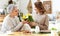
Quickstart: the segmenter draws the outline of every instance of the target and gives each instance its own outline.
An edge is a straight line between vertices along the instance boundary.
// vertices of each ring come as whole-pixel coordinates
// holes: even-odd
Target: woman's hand
[[[31,27],[32,26],[36,26],[38,24],[34,22],[30,22]]]
[[[27,19],[26,21],[22,21],[23,25],[24,24],[28,23]]]

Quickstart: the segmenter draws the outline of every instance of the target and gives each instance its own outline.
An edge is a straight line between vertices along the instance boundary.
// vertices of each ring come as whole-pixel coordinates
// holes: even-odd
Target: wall
[[[8,3],[8,0],[0,0],[0,9],[4,9]]]
[[[25,13],[25,14],[29,11],[27,10],[27,4],[28,4],[29,0],[19,0],[18,6],[19,5],[19,9],[21,10],[21,12]],[[60,3],[60,0],[51,0],[52,1],[52,11],[54,13],[58,11],[60,11],[60,6],[59,3]],[[7,6],[8,0],[0,0],[0,8],[4,8],[5,6],[4,6],[6,4]],[[32,0],[32,4],[34,4],[34,2],[36,2],[36,0]],[[43,2],[43,1],[48,1],[48,0],[41,0]],[[34,6],[34,5],[31,5]],[[33,7],[34,8],[34,7]],[[34,9],[33,10],[34,10]]]
[[[60,11],[60,4],[59,6],[60,0],[51,0],[52,2],[52,13],[54,13]],[[42,2],[45,1],[47,0],[42,0],[41,0]],[[48,0],[46,1],[50,1]]]
[[[19,5],[18,3],[20,11],[24,13],[25,14],[28,12],[27,7],[29,0],[19,0]]]
[[[52,7],[53,13],[58,12],[56,11],[60,11],[60,0],[52,0]]]

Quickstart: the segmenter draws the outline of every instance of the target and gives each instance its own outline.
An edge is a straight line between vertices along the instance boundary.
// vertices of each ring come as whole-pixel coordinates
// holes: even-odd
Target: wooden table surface
[[[12,32],[12,34],[0,34],[0,36],[50,36],[52,34],[48,33],[50,34],[37,34],[29,33],[17,32]]]
[[[29,33],[17,32],[12,32],[9,34],[0,34],[0,36],[58,36],[58,34],[51,35],[51,33],[45,33],[41,34],[43,33],[39,34]]]

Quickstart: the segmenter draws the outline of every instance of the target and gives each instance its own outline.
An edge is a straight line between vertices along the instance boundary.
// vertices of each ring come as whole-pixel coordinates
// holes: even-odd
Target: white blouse
[[[19,20],[18,17],[12,18],[8,16],[10,15],[7,15],[4,20],[2,25],[1,32],[11,31],[15,31],[19,30],[22,25],[21,21],[19,24]]]

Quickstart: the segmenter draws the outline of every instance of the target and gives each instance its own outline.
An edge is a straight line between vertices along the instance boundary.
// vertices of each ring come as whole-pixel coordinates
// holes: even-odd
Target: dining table
[[[51,36],[51,33],[29,33],[17,32],[9,32],[11,33],[8,32],[4,34],[0,34],[0,36]],[[56,35],[54,35],[54,36],[58,36]],[[52,35],[52,36],[53,36],[53,35]]]

